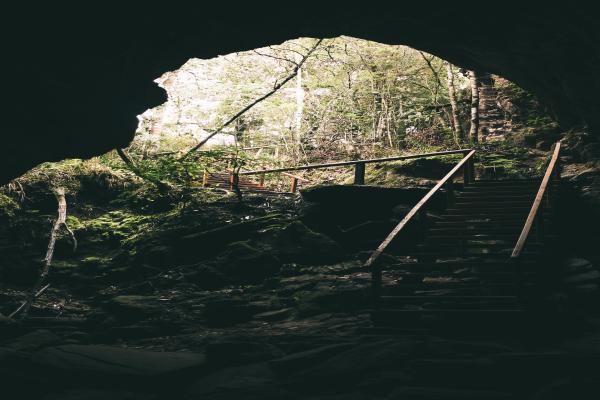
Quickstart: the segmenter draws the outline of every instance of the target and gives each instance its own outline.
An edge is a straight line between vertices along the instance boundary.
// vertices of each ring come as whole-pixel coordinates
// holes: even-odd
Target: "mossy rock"
[[[249,241],[241,241],[228,244],[226,248],[217,258],[214,262],[214,268],[228,278],[240,282],[257,283],[261,282],[266,278],[274,275],[278,273],[281,267],[281,262],[268,251],[261,250],[251,245]]]
[[[16,213],[20,209],[20,205],[14,200],[10,197],[0,193],[0,217],[4,216],[9,217],[14,217]]]
[[[283,263],[292,262],[302,264],[324,264],[334,262],[340,260],[344,254],[342,247],[332,239],[324,234],[313,231],[300,221],[294,221],[270,239],[267,242]]]

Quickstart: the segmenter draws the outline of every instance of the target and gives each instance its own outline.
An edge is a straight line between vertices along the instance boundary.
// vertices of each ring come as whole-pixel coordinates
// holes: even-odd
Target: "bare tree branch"
[[[293,60],[288,59],[284,57],[280,57],[273,55],[268,54],[259,52],[258,50],[253,50],[254,53],[261,56],[270,58],[286,62],[293,64],[291,65],[296,65],[296,62]]]
[[[273,87],[273,89],[249,104],[240,110],[214,131],[187,152],[182,158],[183,159],[187,158],[205,144],[213,137],[219,133],[224,129],[257,104],[268,98],[276,92],[288,82],[296,76],[298,71],[310,56],[318,47],[322,43],[323,39],[318,39],[306,54],[302,55],[302,59],[298,62],[289,75],[283,80]]]

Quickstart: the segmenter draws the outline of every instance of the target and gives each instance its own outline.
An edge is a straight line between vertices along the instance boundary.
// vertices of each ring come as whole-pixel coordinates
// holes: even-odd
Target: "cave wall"
[[[500,74],[536,94],[563,125],[587,124],[593,132],[600,132],[600,101],[595,94],[600,88],[600,44],[600,26],[596,23],[592,6],[553,7],[549,5],[498,3],[488,12],[483,2],[442,4],[371,1],[360,7],[342,2],[314,3],[310,1],[295,5],[217,3],[177,6],[169,2],[158,6],[141,3],[141,7],[61,4],[6,6],[0,28],[3,45],[2,78],[2,145],[0,149],[0,185],[44,161],[54,161],[70,157],[90,157],[127,144],[132,138],[137,125],[136,115],[165,101],[167,95],[152,81],[166,71],[176,69],[191,57],[207,58],[277,43],[302,36],[333,37],[343,34],[390,44],[405,44],[431,53],[464,67]]]

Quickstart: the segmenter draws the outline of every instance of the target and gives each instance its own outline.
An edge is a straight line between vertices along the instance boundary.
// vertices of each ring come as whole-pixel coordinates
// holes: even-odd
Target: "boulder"
[[[208,290],[212,290],[220,288],[232,282],[232,280],[212,266],[202,264],[198,264],[185,274],[186,280],[195,284],[200,288]]]
[[[306,189],[301,191],[302,198],[306,201],[311,203],[326,204],[336,207],[342,212],[352,211],[357,212],[365,211],[371,208],[373,212],[379,212],[383,209],[389,210],[398,204],[415,204],[428,192],[429,188],[414,187],[392,188],[376,186],[360,185],[322,185]],[[374,204],[378,207],[367,207]]]
[[[336,242],[326,235],[309,229],[305,224],[300,221],[294,221],[287,226],[267,242],[281,261],[285,263],[292,262],[300,264],[319,264],[336,262],[341,259],[344,253],[342,247]]]
[[[253,315],[266,311],[265,309],[255,304],[251,304],[243,299],[237,298],[225,298],[221,299],[216,299],[205,303],[204,316],[209,326],[228,326],[247,321],[251,319]]]
[[[129,322],[138,321],[143,319],[161,314],[162,310],[160,306],[156,302],[156,298],[152,296],[132,295],[119,295],[111,299],[102,306],[113,315],[118,320],[124,322]]]
[[[340,344],[335,344],[323,346],[308,350],[294,353],[270,362],[271,365],[278,375],[287,376],[303,370],[309,369],[315,365],[316,365],[335,355],[352,347],[353,343],[338,343]]]
[[[229,365],[234,365],[245,364],[269,360],[284,356],[283,352],[274,346],[262,341],[253,340],[240,337],[228,337],[215,340],[207,345],[205,349],[207,359],[211,366],[218,367]]]
[[[273,371],[267,363],[256,363],[247,365],[232,367],[220,370],[202,378],[193,383],[188,389],[186,398],[203,399],[217,399],[221,400],[232,399],[265,400],[296,399],[299,397],[277,385],[275,379]]]
[[[42,398],[42,400],[108,400],[106,399],[115,400],[154,400],[158,398],[155,395],[146,393],[137,393],[129,391],[117,390],[91,389],[74,389],[62,392],[50,394]]]
[[[33,331],[12,340],[6,344],[6,347],[14,350],[23,351],[30,351],[58,344],[62,340],[59,336],[48,330],[44,329]]]
[[[65,345],[44,349],[34,354],[32,360],[34,365],[50,374],[63,378],[75,379],[79,377],[96,381],[98,386],[102,386],[102,379],[106,378],[117,381],[140,378],[157,378],[156,384],[160,384],[160,377],[172,377],[188,371],[204,371],[206,364],[206,358],[203,354],[187,352],[154,352],[109,346],[95,345]]]
[[[369,378],[378,376],[382,371],[398,371],[403,370],[412,353],[414,353],[419,344],[416,340],[399,338],[395,339],[374,340],[367,343],[359,343],[324,360],[313,364],[306,369],[298,372],[291,378],[291,385],[295,386],[302,390],[311,390],[303,382],[313,382],[312,389],[319,388],[334,392],[341,389],[351,391],[362,381]]]
[[[259,283],[266,278],[274,275],[280,271],[281,263],[274,255],[269,252],[252,246],[249,241],[238,242],[230,243],[214,262],[214,269],[233,281],[248,283]]]

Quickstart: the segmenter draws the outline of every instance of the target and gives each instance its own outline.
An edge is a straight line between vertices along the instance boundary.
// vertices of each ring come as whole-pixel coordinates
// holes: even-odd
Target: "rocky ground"
[[[600,380],[600,320],[596,316],[597,291],[592,290],[576,299],[588,305],[585,313],[566,310],[561,318],[533,332],[523,332],[517,327],[508,335],[479,335],[476,321],[454,337],[441,337],[432,332],[389,332],[373,329],[369,316],[369,274],[360,264],[427,189],[420,185],[398,189],[323,186],[297,195],[245,195],[242,204],[233,196],[192,191],[175,200],[155,193],[145,195],[135,188],[106,184],[109,180],[96,177],[69,194],[69,223],[79,243],[75,252],[68,234],[59,238],[49,281],[50,287],[37,299],[26,320],[4,318],[17,308],[31,288],[47,244],[49,227],[56,210],[56,202],[41,181],[33,181],[3,198],[0,234],[0,376],[3,398],[12,399],[381,399],[596,399]],[[564,176],[594,194],[597,169],[573,161]],[[410,227],[402,240],[405,253],[415,241],[417,227]],[[571,261],[568,268],[581,269],[585,275],[594,271],[589,261]],[[430,218],[444,205],[444,197],[434,198]],[[430,181],[423,176],[411,183],[426,186]],[[396,277],[391,272],[383,284],[394,284]],[[582,247],[572,246],[573,255],[582,255]],[[392,249],[390,259],[403,257]],[[479,174],[493,174],[491,167]]]

